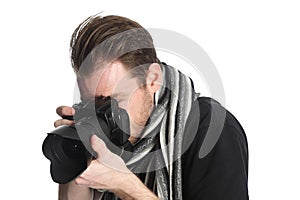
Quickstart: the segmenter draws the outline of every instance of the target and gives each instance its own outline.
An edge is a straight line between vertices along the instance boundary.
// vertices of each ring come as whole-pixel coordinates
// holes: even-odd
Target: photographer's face
[[[105,96],[110,96],[118,101],[119,107],[124,108],[128,112],[130,120],[130,132],[131,136],[130,141],[135,142],[134,138],[139,136],[139,134],[144,127],[151,113],[153,106],[154,97],[154,93],[160,88],[161,80],[161,73],[159,65],[155,63],[150,65],[146,79],[147,85],[141,85],[139,80],[135,77],[132,77],[128,71],[125,67],[121,62],[116,61],[104,68],[96,71],[87,77],[83,78],[78,78],[78,83],[80,90],[81,96],[83,99],[87,99],[102,95]]]

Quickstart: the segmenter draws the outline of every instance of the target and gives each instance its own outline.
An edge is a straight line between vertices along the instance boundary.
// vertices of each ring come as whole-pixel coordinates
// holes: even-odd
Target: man
[[[91,138],[92,148],[97,152],[98,158],[91,161],[88,168],[72,182],[59,186],[59,199],[66,199],[177,199],[220,199],[241,200],[248,199],[247,179],[248,175],[248,150],[246,136],[241,126],[234,116],[214,100],[206,97],[201,97],[193,90],[193,83],[189,78],[172,67],[160,62],[156,55],[151,36],[142,26],[132,20],[118,16],[92,16],[80,24],[73,34],[71,41],[71,58],[73,68],[76,74],[82,100],[90,99],[96,96],[109,96],[118,100],[118,105],[127,111],[130,119],[130,141],[134,148],[134,155],[125,163],[119,156],[112,153],[101,139],[95,136]],[[57,108],[57,112],[60,116],[73,115],[75,111],[72,107],[62,106]],[[207,143],[205,138],[213,138],[213,147],[204,157],[199,156],[202,149]],[[70,125],[75,122],[65,119],[59,119],[54,123],[55,127],[62,125]]]

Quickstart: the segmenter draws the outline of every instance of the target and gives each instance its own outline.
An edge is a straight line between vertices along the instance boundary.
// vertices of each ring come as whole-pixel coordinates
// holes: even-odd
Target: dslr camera
[[[63,125],[48,133],[43,143],[42,148],[43,153],[50,161],[50,171],[53,181],[57,183],[64,184],[74,179],[86,169],[89,161],[93,159],[97,158],[97,154],[91,147],[90,140],[92,135],[94,134],[101,138],[105,143],[109,150],[118,155],[126,162],[131,157],[131,153],[133,148],[131,144],[128,140],[130,133],[129,117],[126,111],[118,106],[117,100],[109,97],[99,96],[92,100],[83,101],[78,104],[74,104],[75,114],[74,116],[66,116],[62,118],[74,119],[74,124],[70,126]]]

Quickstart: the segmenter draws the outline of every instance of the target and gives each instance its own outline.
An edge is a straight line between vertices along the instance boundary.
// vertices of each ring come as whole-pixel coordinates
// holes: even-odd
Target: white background
[[[41,146],[47,132],[53,129],[53,123],[56,118],[55,109],[59,104],[71,105],[73,101],[73,91],[75,79],[69,60],[69,39],[76,26],[87,17],[102,11],[106,14],[115,14],[128,17],[139,22],[146,28],[163,28],[179,32],[198,43],[208,54],[215,64],[223,81],[226,97],[226,106],[241,122],[248,136],[250,153],[249,182],[249,194],[251,199],[299,199],[300,162],[299,157],[299,131],[300,97],[299,93],[300,41],[300,7],[297,1],[286,0],[276,1],[259,0],[245,1],[240,0],[214,1],[176,1],[55,1],[18,1],[0,2],[0,34],[1,76],[0,80],[1,104],[0,174],[1,188],[0,199],[57,199],[57,185],[51,181],[49,170],[49,161],[42,155]],[[176,67],[176,59],[167,60],[159,58]]]

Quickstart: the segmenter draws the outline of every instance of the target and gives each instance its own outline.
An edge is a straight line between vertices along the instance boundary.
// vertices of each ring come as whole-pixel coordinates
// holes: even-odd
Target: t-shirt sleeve
[[[217,142],[211,151],[203,158],[199,158],[199,151],[208,128],[208,126],[199,128],[197,134],[188,150],[184,153],[182,161],[183,161],[182,181],[183,191],[183,199],[220,200],[218,199],[227,200],[245,200],[249,199],[247,186],[248,178],[248,148],[245,134],[237,121],[226,119],[225,125]]]

